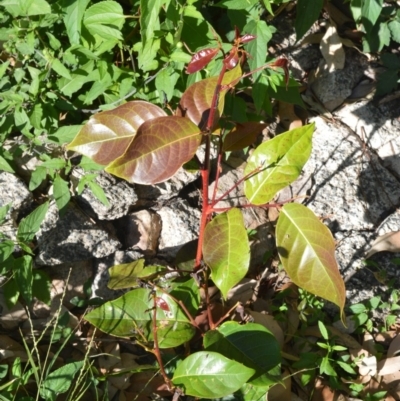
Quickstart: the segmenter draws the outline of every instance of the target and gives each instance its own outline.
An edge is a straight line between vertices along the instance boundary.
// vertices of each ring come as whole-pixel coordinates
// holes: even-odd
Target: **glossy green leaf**
[[[32,240],[39,229],[41,224],[44,219],[48,209],[50,203],[46,202],[38,207],[26,217],[22,219],[19,225],[17,233],[17,238],[19,241],[28,242]]]
[[[68,363],[52,372],[47,376],[40,387],[40,394],[43,399],[55,401],[58,395],[67,392],[70,388],[74,380],[75,375],[81,370],[84,364],[84,361],[75,361],[77,362]]]
[[[64,13],[63,18],[69,40],[72,45],[76,45],[80,43],[80,35],[82,23],[83,16],[87,6],[90,2],[90,0],[63,0],[61,4]]]
[[[277,192],[292,183],[300,174],[311,153],[312,145],[312,136],[314,129],[314,123],[300,128],[297,128],[277,136],[273,139],[263,143],[257,147],[249,159],[244,172],[245,176],[254,173],[245,182],[244,188],[245,194],[249,201],[256,205],[264,204],[273,199]]]
[[[13,269],[14,274],[14,278],[17,284],[20,293],[24,299],[29,305],[32,300],[32,283],[33,277],[32,273],[33,261],[31,255],[25,255],[21,257],[16,259],[15,258]]]
[[[241,212],[237,209],[232,209],[217,216],[206,226],[204,237],[203,250],[204,261],[211,268],[211,277],[215,284],[220,290],[225,299],[230,289],[240,281],[246,274],[249,266],[250,258],[250,248]]]
[[[176,114],[180,116],[184,116],[188,118],[202,130],[206,128],[210,109],[218,80],[218,77],[212,77],[197,82],[191,85],[184,93],[180,101]],[[224,76],[222,82],[223,85],[234,85],[236,80],[240,79],[241,73],[240,64],[232,70],[227,72]],[[224,107],[224,100],[226,92],[226,89],[220,92],[218,105],[215,118],[217,122],[219,116],[222,114]]]
[[[144,268],[144,259],[140,259],[130,263],[117,265],[110,268],[109,271],[110,278],[108,284],[108,288],[116,290],[130,288],[134,286],[138,285],[138,279],[140,278],[140,274]]]
[[[193,157],[201,142],[202,137],[198,127],[186,118],[174,116],[154,118],[142,124],[138,130],[136,136],[124,154],[106,167],[106,171],[130,182],[147,185],[162,182],[172,177],[179,168]]]
[[[179,281],[174,281],[172,284],[173,288],[170,293],[174,298],[183,303],[188,311],[194,316],[197,314],[200,304],[200,291],[198,283],[192,277],[181,282]]]
[[[71,196],[68,183],[64,180],[57,174],[54,180],[53,185],[53,195],[57,206],[59,210],[61,210],[69,203]]]
[[[152,330],[153,322],[153,295],[150,289],[141,288],[130,291],[117,299],[106,303],[86,315],[85,319],[104,332],[119,337],[135,337],[142,342],[149,342],[153,340],[153,334]],[[184,313],[175,301],[165,293],[157,292],[156,296],[162,299],[168,306],[169,310],[165,310],[158,307],[156,319],[157,331],[157,335],[160,348],[169,348],[178,346],[190,340],[195,333],[195,330]]]
[[[312,25],[318,18],[323,6],[324,0],[315,0],[311,1],[307,0],[298,0],[296,10],[296,19],[295,24],[296,34],[297,40],[301,39],[308,30]]]
[[[230,321],[224,323],[216,330],[206,332],[204,339],[204,347],[208,350],[217,352],[223,355],[254,369],[258,374],[265,373],[280,364],[281,360],[280,349],[279,344],[271,332],[260,324],[252,323],[241,325],[239,323]]]
[[[345,286],[339,271],[335,256],[335,241],[330,231],[315,215],[311,210],[301,204],[291,203],[284,206],[281,211],[276,228],[276,242],[279,255],[286,272],[295,284],[313,294],[328,300],[339,306],[342,311],[345,303]]]
[[[157,117],[166,116],[165,112],[157,106],[144,101],[131,101],[109,111],[105,111],[92,116],[79,132],[72,142],[68,145],[67,149],[76,151],[91,158],[97,163],[104,165],[109,164],[123,154],[135,136],[140,126],[146,121],[153,119]]]
[[[112,39],[121,40],[123,39],[122,34],[120,31],[124,23],[125,19],[121,5],[115,1],[103,1],[89,7],[85,12],[84,15],[83,23],[88,30],[92,35],[98,35],[107,40]]]
[[[267,124],[250,121],[249,122],[239,123],[225,136],[223,143],[223,151],[226,152],[230,151],[241,150],[249,146],[254,143],[257,137],[267,125]]]
[[[182,389],[186,395],[202,398],[209,398],[213,399],[227,396],[240,389],[243,384],[254,374],[254,370],[227,358],[215,352],[207,351],[203,351],[192,354],[180,363],[174,373],[172,380],[173,384]]]

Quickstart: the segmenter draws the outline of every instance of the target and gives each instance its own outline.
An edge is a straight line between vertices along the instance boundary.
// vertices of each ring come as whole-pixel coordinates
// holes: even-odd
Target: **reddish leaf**
[[[130,101],[112,110],[101,112],[91,117],[88,122],[80,131],[74,139],[68,146],[67,149],[76,151],[90,158],[97,163],[104,165],[108,164],[123,154],[136,134],[137,131],[144,122],[153,119],[157,117],[166,116],[165,112],[157,106],[144,101]]]
[[[255,39],[256,39],[256,35],[248,34],[246,34],[242,36],[239,40],[241,44],[245,44]]]
[[[186,162],[192,158],[201,142],[201,135],[197,126],[192,123],[189,119],[175,116],[170,116],[166,117],[161,117],[148,121],[141,125],[134,140],[124,154],[108,166],[105,171],[129,181],[146,185],[158,183],[166,180],[173,176],[178,169]]]
[[[239,60],[239,50],[238,52],[237,48],[233,48],[228,55],[224,58],[223,62],[227,69],[230,70],[232,69],[238,64]]]
[[[156,297],[155,301],[157,306],[161,309],[169,312],[170,310],[168,303],[162,298],[160,297]]]
[[[218,82],[218,77],[211,77],[195,83],[188,88],[183,95],[176,113],[177,116],[184,116],[188,118],[202,130],[206,127],[213,96]],[[236,68],[226,73],[222,81],[222,85],[229,85],[241,76],[241,70],[239,64]],[[216,113],[216,119],[217,121],[223,110],[224,104],[224,97],[227,89],[225,89],[220,92],[218,107]]]
[[[247,122],[243,123],[238,123],[226,136],[223,143],[223,152],[231,151],[240,150],[254,143],[255,140],[258,135],[267,125],[262,123],[254,122]]]
[[[191,74],[201,70],[217,55],[220,50],[219,46],[216,48],[211,48],[203,49],[199,51],[194,54],[186,69],[186,73]]]

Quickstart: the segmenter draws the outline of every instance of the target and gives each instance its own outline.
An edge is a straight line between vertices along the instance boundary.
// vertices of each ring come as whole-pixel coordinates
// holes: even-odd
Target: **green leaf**
[[[91,0],[62,0],[62,7],[64,15],[63,18],[67,33],[71,44],[76,44],[77,46],[80,42],[80,37],[82,21],[84,13],[87,7]]]
[[[55,401],[58,395],[67,392],[70,388],[74,382],[74,378],[77,372],[83,368],[85,361],[79,361],[75,362],[69,363],[57,369],[49,374],[43,382],[40,388],[40,395],[45,399],[51,401]]]
[[[110,204],[102,187],[95,182],[93,181],[88,181],[87,184],[90,189],[95,197],[101,201],[104,205],[104,206],[108,207],[111,205]]]
[[[215,284],[220,290],[224,298],[226,298],[229,290],[241,280],[247,272],[250,260],[250,248],[241,212],[237,209],[232,209],[217,216],[206,226],[204,237],[203,250],[204,260],[211,270],[211,276]]]
[[[306,0],[298,0],[296,11],[296,19],[295,23],[296,35],[297,40],[301,39],[308,30],[312,25],[318,18],[323,6],[324,0],[312,0],[314,1]]]
[[[335,241],[330,231],[314,214],[311,210],[301,204],[291,203],[284,206],[281,210],[276,229],[276,240],[278,252],[284,268],[292,281],[300,287],[313,294],[333,302],[343,311],[345,300],[345,286],[339,271],[335,256]]]
[[[65,126],[61,127],[55,132],[52,134],[48,136],[48,140],[56,143],[62,145],[71,142],[77,134],[82,128],[82,125],[68,125],[70,126]]]
[[[400,43],[400,21],[397,19],[390,22],[389,22],[388,26],[390,30],[392,38],[392,39],[398,43]]]
[[[3,285],[4,297],[7,306],[10,310],[13,306],[15,306],[18,301],[19,295],[20,295],[19,288],[15,279],[11,279],[6,281]]]
[[[243,384],[253,375],[255,371],[237,362],[231,360],[215,352],[207,351],[203,351],[192,354],[180,363],[174,373],[172,380],[175,385],[183,389],[185,394],[196,397],[213,399],[227,396],[240,389]]]
[[[371,31],[377,21],[382,10],[383,0],[364,0],[362,4],[361,12],[362,22],[368,35]]]
[[[314,128],[314,123],[303,127],[294,129],[285,133],[279,135],[273,139],[263,143],[257,147],[249,159],[244,172],[245,175],[255,174],[245,181],[244,190],[246,196],[251,203],[258,205],[264,204],[273,199],[277,192],[293,182],[300,174],[311,153],[312,144],[311,141]]]
[[[154,303],[152,290],[143,288],[139,288],[131,291],[117,299],[106,303],[86,315],[85,319],[104,332],[119,337],[135,337],[142,342],[144,341],[149,342],[153,340],[153,309]],[[166,303],[168,309],[157,308],[156,320],[158,341],[160,348],[169,348],[178,346],[190,340],[195,335],[195,330],[186,316],[175,301],[165,293],[157,291],[155,295]]]
[[[0,223],[1,225],[4,221],[12,205],[12,203],[10,203],[6,205],[0,207]]]
[[[267,372],[281,363],[280,349],[279,344],[271,332],[262,325],[254,323],[250,323],[242,325],[236,322],[225,322],[216,330],[206,332],[204,339],[204,347],[208,350],[217,352],[255,370],[257,374],[262,374]]]
[[[9,66],[10,62],[9,60],[5,61],[1,61],[3,62],[0,64],[0,79],[2,78],[7,70],[8,66]]]
[[[51,14],[51,8],[48,2],[44,0],[3,0],[0,5],[6,7],[7,11],[11,13],[14,17],[21,16],[30,16],[46,14]]]
[[[22,219],[19,225],[17,233],[17,238],[19,241],[28,242],[32,240],[39,229],[41,224],[44,219],[47,212],[49,206],[49,202],[45,202],[45,203],[36,208],[35,210],[26,217]]]
[[[213,6],[217,7],[226,8],[228,9],[235,10],[243,10],[251,7],[258,3],[258,0],[223,0]]]
[[[168,67],[160,72],[157,76],[155,80],[155,84],[156,88],[160,93],[164,92],[166,96],[168,101],[170,101],[173,95],[174,90],[176,83],[180,76],[172,67]]]
[[[0,169],[1,171],[5,171],[11,173],[15,173],[14,169],[11,166],[8,162],[4,157],[0,155]]]
[[[325,340],[329,340],[329,335],[326,326],[322,323],[324,322],[318,321],[318,325],[320,332],[322,336]]]
[[[121,31],[120,31],[124,23],[125,19],[121,5],[114,1],[103,1],[89,7],[85,12],[83,22],[85,26],[92,35],[98,35],[104,39],[108,40],[112,39],[119,40],[123,39]]]
[[[141,278],[141,274],[144,268],[144,259],[140,259],[127,264],[122,264],[114,266],[109,269],[109,274],[110,278],[108,284],[108,288],[116,290],[130,288],[139,284],[137,280]]]
[[[197,314],[200,304],[200,292],[198,283],[194,279],[193,277],[182,282],[175,281],[172,291],[170,292],[173,297],[183,303],[188,311],[194,316]]]
[[[14,278],[17,284],[20,293],[26,302],[30,304],[32,300],[32,284],[33,278],[32,271],[33,263],[32,256],[28,255],[21,256],[23,257],[15,259],[13,269],[14,274]]]
[[[398,71],[394,69],[390,69],[386,71],[385,71],[378,76],[378,80],[376,88],[376,95],[380,96],[389,93],[395,89],[397,88],[399,76],[398,78]]]
[[[51,68],[61,76],[67,79],[72,79],[70,72],[61,62],[61,61],[55,58],[51,61]]]
[[[32,191],[39,187],[40,184],[46,179],[47,173],[47,169],[46,167],[38,166],[32,173],[31,178],[29,184],[29,190]]]
[[[141,9],[140,18],[140,22],[142,43],[142,47],[145,48],[147,43],[152,41],[154,37],[154,32],[160,29],[159,14],[162,6],[165,0],[140,0],[140,11]]]
[[[47,274],[42,270],[35,269],[33,272],[32,295],[48,305],[50,305],[51,297],[50,299],[51,284],[51,280]]]
[[[48,32],[46,32],[46,34],[49,39],[49,43],[51,47],[53,50],[57,50],[60,49],[61,45],[61,43],[52,33]]]
[[[62,158],[52,158],[52,159],[44,161],[40,167],[45,167],[52,170],[58,170],[63,169],[66,165],[66,160]]]
[[[2,263],[8,259],[10,257],[14,250],[14,242],[10,240],[6,240],[0,243],[0,263]]]
[[[250,67],[250,70],[254,70],[262,66],[266,62],[266,58],[267,54],[266,49],[268,49],[268,42],[272,37],[272,33],[265,21],[261,20],[256,21],[252,20],[243,28],[243,32],[254,35],[257,37],[246,45],[246,49],[249,53],[251,57],[248,58],[248,63]],[[260,71],[254,74],[254,80],[262,73]]]
[[[129,145],[124,154],[108,165],[105,170],[110,173],[131,182],[147,185],[159,183],[167,180],[172,177],[181,166],[192,158],[196,152],[201,142],[202,136],[198,127],[192,122],[188,118],[175,116],[155,118],[145,122],[140,126],[134,139]]]
[[[41,129],[43,128],[42,124],[43,114],[43,107],[41,103],[36,103],[33,108],[30,117],[30,121],[33,127],[37,129]]]
[[[263,3],[268,12],[273,16],[274,16],[274,15],[271,5],[271,0],[263,0]]]
[[[60,211],[64,209],[68,204],[69,202],[71,197],[68,183],[64,180],[57,174],[54,180],[53,185],[53,195],[57,206]]]

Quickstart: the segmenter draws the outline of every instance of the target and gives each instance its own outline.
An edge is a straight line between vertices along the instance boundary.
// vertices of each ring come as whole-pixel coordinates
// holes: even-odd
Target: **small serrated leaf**
[[[49,206],[49,202],[45,202],[45,203],[36,208],[33,212],[23,219],[21,221],[19,225],[17,233],[17,237],[19,241],[28,242],[32,240],[39,229],[41,224],[44,219],[47,212]]]
[[[57,174],[54,180],[53,185],[53,195],[57,206],[60,211],[64,209],[65,207],[69,202],[71,197],[69,189],[68,183],[64,180]]]

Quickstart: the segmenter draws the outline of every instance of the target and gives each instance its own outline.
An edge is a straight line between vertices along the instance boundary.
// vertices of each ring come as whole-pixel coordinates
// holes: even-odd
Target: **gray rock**
[[[119,241],[112,237],[107,231],[84,214],[73,204],[69,205],[64,215],[60,218],[56,205],[52,203],[37,235],[39,252],[35,262],[40,265],[58,265],[64,263],[76,262],[90,259],[94,257],[99,258],[104,257],[113,253],[120,247]]]
[[[85,188],[81,195],[76,197],[88,204],[93,210],[100,220],[112,220],[117,219],[127,214],[130,208],[137,202],[138,198],[132,186],[128,182],[117,179],[111,175],[103,171],[101,171],[96,179],[96,183],[102,188],[109,202],[109,206],[105,206],[93,193],[89,188]],[[86,173],[81,169],[77,168],[72,172],[71,181],[77,186],[80,180]]]
[[[143,210],[129,214],[119,219],[114,224],[117,231],[117,235],[121,242],[124,248],[129,248],[140,251],[147,256],[154,256],[157,250],[161,228],[161,220],[159,215],[149,210]]]
[[[400,159],[398,156],[400,152],[400,138],[399,134],[400,122],[398,110],[400,106],[400,98],[395,101],[380,104],[378,103],[364,100],[359,102],[347,105],[336,113],[338,118],[357,134],[362,142],[371,149],[382,159],[384,167],[388,168],[391,172],[395,173],[397,177],[400,177]]]
[[[10,204],[10,209],[0,229],[2,234],[9,238],[14,239],[16,238],[17,226],[16,220],[17,220],[19,212],[23,209],[29,206],[32,201],[32,193],[30,193],[25,183],[13,174],[6,172],[0,172],[0,207],[5,206]]]
[[[179,249],[185,244],[197,238],[199,233],[199,229],[201,214],[199,210],[193,208],[184,200],[177,200],[163,207],[157,212],[161,216],[162,228],[160,238],[159,249],[158,256],[168,259],[174,259]]]
[[[312,82],[311,87],[313,92],[329,111],[332,111],[342,104],[351,94],[354,87],[359,83],[363,76],[365,71],[368,67],[367,59],[354,49],[346,49],[346,59],[344,68],[340,70],[329,71],[326,62],[322,59],[315,76],[315,80]]]
[[[198,177],[198,173],[191,173],[182,168],[180,168],[174,176],[167,181],[154,185],[136,185],[135,189],[139,199],[136,206],[145,207],[153,206],[156,204],[161,204],[175,196],[188,184],[194,181]]]

